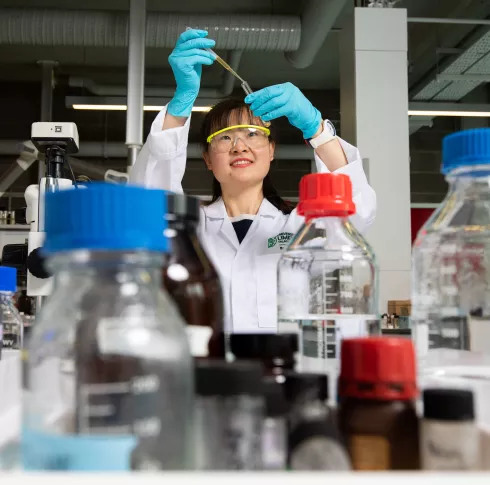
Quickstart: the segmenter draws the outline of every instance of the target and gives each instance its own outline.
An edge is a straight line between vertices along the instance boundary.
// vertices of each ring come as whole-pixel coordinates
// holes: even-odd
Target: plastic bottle
[[[81,470],[180,469],[192,467],[193,385],[193,365],[183,321],[171,300],[161,289],[161,267],[168,242],[164,236],[166,201],[165,192],[110,184],[93,184],[84,189],[74,189],[48,194],[46,198],[46,239],[44,247],[54,274],[53,291],[43,306],[30,336],[28,350],[28,385],[25,402],[22,448],[23,466],[29,470]]]
[[[480,441],[480,431],[475,422],[473,393],[469,390],[457,389],[426,389],[423,394],[424,412],[424,418],[421,424],[421,432],[420,445],[422,469],[427,470],[481,470]]]
[[[419,470],[419,425],[415,407],[415,400],[418,394],[416,383],[415,352],[412,341],[404,338],[380,337],[378,338],[367,338],[347,339],[342,342],[341,370],[339,380],[339,393],[340,407],[338,415],[340,429],[347,440],[349,452],[354,470]]]
[[[488,296],[490,289],[490,261],[488,257],[490,246],[490,128],[463,131],[447,136],[443,141],[443,158],[441,170],[449,184],[449,192],[444,200],[418,233],[413,249],[412,264],[412,330],[416,340],[417,356],[423,367],[432,349],[470,350],[490,353],[490,300]]]
[[[281,257],[278,266],[278,329],[279,333],[301,332],[299,370],[313,372],[332,372],[330,380],[333,386],[337,376],[341,339],[348,337],[366,336],[380,333],[380,324],[377,314],[377,268],[374,253],[368,244],[355,228],[349,219],[355,212],[355,205],[352,199],[352,187],[349,177],[343,174],[328,174],[307,174],[300,182],[300,199],[297,209],[299,214],[305,216],[305,223],[293,238]],[[333,387],[330,394],[334,398]]]
[[[3,350],[10,349],[21,349],[23,345],[24,327],[24,322],[13,301],[13,297],[15,293],[17,285],[17,272],[15,268],[2,266],[0,268],[0,287],[1,321],[3,329],[2,346]]]
[[[225,358],[224,313],[222,291],[218,274],[200,242],[196,232],[200,214],[200,203],[199,199],[180,194],[167,193],[168,201],[168,210],[167,214],[168,226],[166,234],[171,242],[171,251],[163,269],[163,284],[176,303],[187,324],[187,329],[192,355],[198,357]]]

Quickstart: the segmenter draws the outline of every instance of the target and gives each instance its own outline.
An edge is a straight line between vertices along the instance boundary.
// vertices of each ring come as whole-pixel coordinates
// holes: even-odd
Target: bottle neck
[[[161,271],[164,255],[156,252],[138,251],[99,251],[80,250],[54,254],[48,259],[48,265],[54,276],[55,287],[81,283],[80,280],[95,279],[100,282],[121,284],[128,283],[136,283],[140,286],[153,286],[159,289],[161,282]]]
[[[335,225],[333,224],[343,225],[348,219],[346,214],[336,215],[332,215],[328,215],[316,216],[305,216],[307,223],[322,224]]]
[[[477,165],[479,166],[464,167],[460,167],[450,172],[446,177],[446,179],[450,187],[450,192],[459,191],[466,192],[470,195],[479,195],[480,192],[489,193],[490,177],[490,165]]]
[[[344,238],[346,232],[350,233],[352,225],[347,217],[324,216],[322,217],[316,217],[307,219],[306,224],[310,235],[321,235],[330,237],[335,240]]]
[[[347,219],[349,215],[346,211],[341,211],[337,212],[332,211],[322,214],[305,214],[305,218],[307,223],[314,221],[321,220],[338,220],[343,221]]]

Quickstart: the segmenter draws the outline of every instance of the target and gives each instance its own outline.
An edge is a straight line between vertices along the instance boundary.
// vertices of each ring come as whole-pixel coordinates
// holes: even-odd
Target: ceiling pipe
[[[417,23],[440,24],[448,24],[471,25],[490,25],[490,19],[465,19],[443,18],[436,18],[414,17],[408,17],[407,20],[408,23]]]
[[[80,158],[126,158],[127,154],[127,150],[123,142],[89,142],[81,142],[79,151],[76,156]],[[277,145],[273,159],[278,160],[308,160],[314,157],[312,149],[303,143],[298,145]],[[19,142],[15,140],[0,140],[0,155],[18,156],[21,149]],[[202,148],[199,143],[190,143],[187,148],[187,159],[202,159]]]
[[[298,49],[293,52],[286,52],[286,59],[296,68],[301,69],[308,67],[312,64],[318,52],[346,4],[348,0],[310,0],[301,16],[301,41]]]
[[[126,127],[126,144],[128,151],[128,167],[131,167],[136,161],[139,152],[143,144],[143,114],[144,92],[145,54],[146,22],[146,0],[130,0],[129,40],[128,51],[128,67]]]
[[[122,85],[105,85],[99,84],[88,78],[74,77],[70,76],[68,81],[69,87],[75,87],[84,88],[96,95],[101,96],[127,96],[127,87]],[[216,88],[201,88],[199,92],[199,98],[220,98],[229,96],[233,90],[235,82],[235,77],[229,71],[225,71],[223,81],[222,87],[218,89]],[[144,92],[145,96],[170,98],[174,95],[175,87],[145,87]],[[242,50],[232,51],[229,57],[229,64],[233,70],[238,71],[239,65],[243,51]]]
[[[287,52],[296,50],[300,44],[301,32],[301,22],[298,16],[236,14],[190,15],[149,12],[146,21],[146,47],[163,48],[173,48],[178,37],[188,27],[205,29],[216,42],[216,49],[259,51],[280,51]],[[128,47],[128,13],[122,11],[1,8],[0,13],[0,44],[13,45],[26,45],[100,47]]]

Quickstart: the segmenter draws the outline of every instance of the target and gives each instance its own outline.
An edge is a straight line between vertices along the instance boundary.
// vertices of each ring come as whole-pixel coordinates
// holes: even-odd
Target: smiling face
[[[274,157],[274,143],[267,140],[257,143],[258,139],[267,136],[259,130],[238,129],[224,132],[216,136],[203,154],[204,159],[208,169],[212,171],[215,177],[221,185],[233,190],[238,190],[261,183],[269,171],[271,162]],[[245,105],[226,114],[226,124],[217,122],[211,125],[209,135],[229,126],[248,125],[264,126],[260,118],[254,117]],[[226,151],[222,150],[226,146]]]

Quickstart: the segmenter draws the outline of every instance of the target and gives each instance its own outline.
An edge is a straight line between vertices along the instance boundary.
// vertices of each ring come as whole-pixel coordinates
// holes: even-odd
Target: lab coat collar
[[[214,219],[223,219],[227,218],[226,208],[223,201],[220,197],[218,200],[209,205],[203,207],[204,212],[207,217]],[[266,199],[265,198],[262,202],[257,215],[275,217],[282,212]]]
[[[232,246],[237,250],[241,247],[237,237],[235,230],[226,212],[226,209],[223,200],[220,198],[215,202],[203,208],[205,215],[214,224],[208,225],[207,223],[207,227],[215,226],[215,231],[223,235]],[[249,230],[242,244],[243,247],[247,241],[251,239],[257,228],[261,218],[265,217],[273,219],[281,212],[266,199],[264,199],[261,204],[257,216]]]

